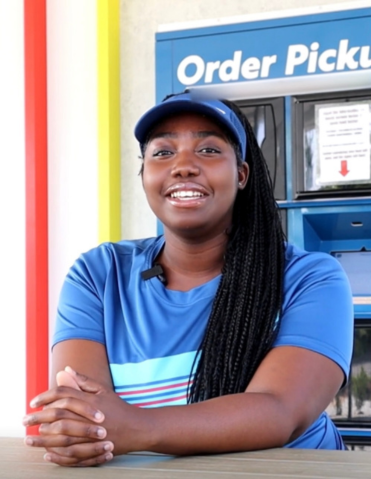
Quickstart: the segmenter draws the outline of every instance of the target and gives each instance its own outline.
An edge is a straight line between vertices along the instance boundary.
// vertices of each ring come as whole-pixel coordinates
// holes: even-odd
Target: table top
[[[286,478],[297,479],[301,478],[310,479],[334,478],[339,479],[371,479],[371,453],[362,451],[341,451],[278,449],[218,455],[177,457],[147,453],[138,453],[115,457],[111,462],[103,466],[86,468],[66,468],[47,463],[43,459],[44,450],[26,447],[21,438],[0,438],[0,479],[67,479],[99,478],[112,479],[116,478],[137,479],[206,479],[257,478],[261,479]]]

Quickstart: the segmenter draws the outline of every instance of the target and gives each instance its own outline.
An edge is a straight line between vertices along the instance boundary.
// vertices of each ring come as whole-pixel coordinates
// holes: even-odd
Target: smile
[[[204,194],[198,191],[175,191],[170,194],[171,199],[172,198],[175,198],[183,200],[198,198],[204,197]]]

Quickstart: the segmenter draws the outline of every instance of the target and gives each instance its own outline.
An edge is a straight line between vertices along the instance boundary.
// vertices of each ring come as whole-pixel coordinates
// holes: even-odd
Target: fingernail
[[[34,408],[37,407],[37,401],[38,400],[34,399],[30,401],[30,407]]]
[[[104,417],[103,412],[102,414],[99,410],[98,412],[96,412],[94,416],[96,420],[102,420]]]
[[[96,433],[99,438],[104,438],[106,435],[106,430],[103,428],[98,428]]]
[[[29,415],[24,417],[22,422],[24,426],[27,426],[32,425],[34,418],[32,415]]]
[[[50,462],[51,462],[51,456],[50,454],[46,454],[43,456],[45,461]]]
[[[29,437],[26,437],[25,440],[25,444],[29,446],[32,446],[34,443],[33,439]]]
[[[104,445],[104,450],[107,451],[112,451],[113,449],[113,445],[112,443],[108,443]]]
[[[109,461],[113,458],[113,454],[111,453],[109,453],[105,455],[105,460],[107,461]]]

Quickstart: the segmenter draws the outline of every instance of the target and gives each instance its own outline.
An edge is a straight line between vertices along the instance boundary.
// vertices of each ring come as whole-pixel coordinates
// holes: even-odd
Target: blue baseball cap
[[[235,113],[229,107],[219,100],[213,99],[195,97],[188,93],[172,96],[150,109],[140,118],[135,127],[134,132],[136,139],[143,145],[146,141],[149,133],[157,123],[169,116],[183,112],[193,112],[203,114],[218,121],[221,125],[227,127],[229,131],[237,142],[240,148],[242,159],[246,159],[247,138],[245,130],[241,122]]]

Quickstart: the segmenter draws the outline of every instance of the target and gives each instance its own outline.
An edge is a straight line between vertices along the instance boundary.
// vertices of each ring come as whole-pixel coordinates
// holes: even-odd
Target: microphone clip
[[[153,267],[147,270],[141,272],[141,276],[144,281],[145,279],[145,281],[154,277],[157,277],[164,286],[168,285],[167,284],[167,281],[162,267],[160,264],[156,263]]]

